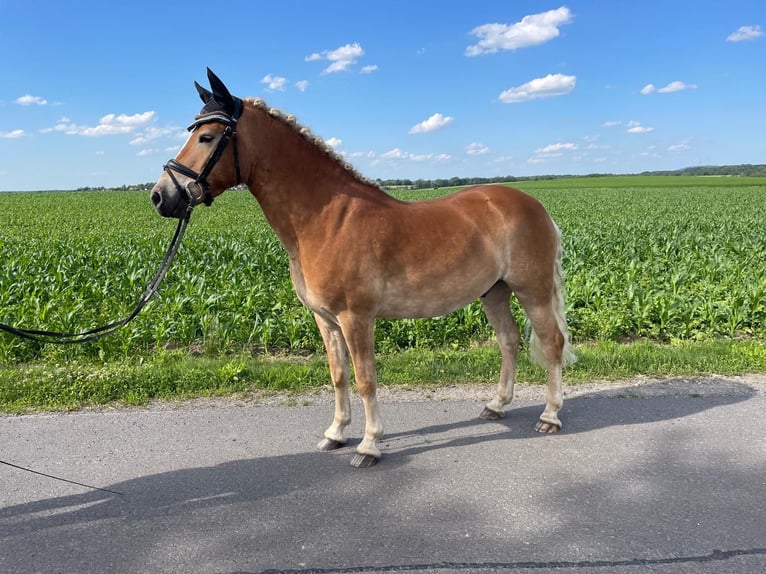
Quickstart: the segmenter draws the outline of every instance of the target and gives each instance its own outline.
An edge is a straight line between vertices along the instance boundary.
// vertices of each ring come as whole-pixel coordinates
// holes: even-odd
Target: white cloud
[[[659,89],[658,88],[658,93],[670,93],[698,88],[697,84],[688,84],[682,81],[673,81],[664,87]]]
[[[361,68],[360,73],[367,74],[371,73],[377,70],[379,66],[375,65],[368,65]]]
[[[24,130],[20,129],[9,131],[0,131],[0,139],[14,139],[19,138],[24,136]]]
[[[550,144],[542,148],[537,149],[534,155],[527,160],[528,163],[542,163],[546,161],[561,158],[565,152],[569,152],[576,151],[578,148],[577,144],[571,143],[560,143]]]
[[[732,33],[726,38],[726,41],[731,42],[739,42],[753,40],[764,35],[760,25],[751,26],[747,25],[746,26],[742,26]]]
[[[88,137],[95,137],[107,135],[113,135],[133,133],[137,128],[154,120],[157,112],[151,111],[131,115],[121,114],[107,114],[100,119],[98,125],[93,127],[82,126],[72,123],[70,119],[63,117],[59,121],[54,127],[40,130],[43,133],[49,133],[54,131],[58,131],[70,135],[80,135]]]
[[[547,76],[535,79],[519,86],[510,88],[502,92],[499,96],[499,100],[504,103],[518,103],[543,98],[565,95],[569,93],[574,89],[576,82],[576,77],[559,74],[548,74]]]
[[[639,122],[631,120],[628,124],[628,128],[625,133],[634,134],[639,134],[648,133],[654,131],[654,127],[642,126]]]
[[[374,151],[359,151],[355,152],[350,152],[345,155],[351,158],[362,158],[362,157],[370,159],[374,158],[376,155]]]
[[[413,126],[409,131],[410,134],[426,133],[434,131],[442,128],[454,121],[454,118],[450,116],[444,116],[440,113],[435,113],[427,119]]]
[[[639,92],[643,95],[648,95],[656,92],[662,94],[678,92],[680,91],[697,89],[699,87],[695,84],[687,83],[677,80],[670,83],[663,87],[658,89],[651,83],[643,87]]]
[[[143,125],[153,120],[155,116],[155,111],[149,111],[147,112],[134,114],[129,116],[125,114],[116,115],[114,114],[107,114],[101,118],[98,125],[94,127],[86,127],[77,132],[81,135],[92,137],[130,133],[134,131],[136,127]]]
[[[454,158],[449,154],[443,153],[439,154],[431,153],[415,154],[404,151],[399,148],[394,148],[380,155],[379,158],[373,161],[373,165],[377,165],[386,160],[396,160],[420,162],[434,162],[432,163],[446,162],[451,160]]]
[[[616,121],[610,120],[612,121],[607,121],[602,124],[602,127],[613,127],[621,125],[622,121]]]
[[[479,26],[473,29],[470,34],[479,37],[479,42],[466,48],[465,52],[466,56],[474,56],[495,53],[501,50],[512,50],[542,44],[560,36],[559,27],[572,21],[571,11],[567,7],[563,6],[557,9],[537,14],[527,15],[519,22],[510,25],[506,24],[492,23]]]
[[[309,85],[310,85],[308,81],[306,80],[302,80],[295,83],[295,87],[301,92],[305,92]]]
[[[149,126],[140,133],[135,135],[137,136],[129,142],[132,145],[143,145],[147,143],[163,137],[176,135],[186,138],[186,132],[179,128],[170,126],[164,128],[160,128],[152,126]]]
[[[83,129],[72,123],[70,119],[66,117],[62,117],[54,127],[50,128],[45,128],[40,130],[41,133],[49,133],[54,131],[58,131],[63,132],[69,134],[77,134],[79,129]]]
[[[25,95],[20,97],[15,100],[17,104],[25,106],[34,105],[45,105],[49,102],[43,98],[38,96],[34,96],[30,94]]]
[[[346,71],[358,61],[356,60],[365,54],[364,50],[358,42],[353,44],[347,44],[333,50],[328,50],[318,53],[314,53],[305,57],[305,61],[327,60],[331,62],[330,65],[323,70],[322,74],[328,74],[337,72]]]
[[[572,151],[577,149],[577,145],[573,143],[558,143],[552,144],[536,150],[536,153],[541,154],[547,154],[564,151]]]
[[[129,116],[125,114],[116,115],[114,114],[108,114],[102,117],[99,124],[120,125],[129,126],[133,127],[146,124],[153,120],[156,114],[154,111],[148,111],[146,112],[134,114]]]
[[[286,78],[279,76],[275,76],[271,74],[268,74],[261,79],[261,83],[267,85],[267,89],[271,91],[285,91],[287,82]]]
[[[673,152],[678,152],[685,151],[691,149],[690,144],[692,140],[687,138],[688,139],[681,140],[678,144],[670,145],[667,149],[668,151]]]
[[[139,151],[136,155],[140,157],[155,155],[161,152],[158,151],[160,150],[154,149],[144,149]]]
[[[341,139],[336,137],[333,137],[326,140],[325,139],[325,143],[329,146],[333,148],[335,148],[341,145],[342,144],[342,140]]]
[[[395,148],[384,153],[379,156],[383,159],[403,159],[409,155],[405,152],[404,152],[399,148]]]
[[[482,143],[477,142],[473,142],[466,146],[466,153],[469,155],[482,155],[486,154],[490,151],[488,147]]]

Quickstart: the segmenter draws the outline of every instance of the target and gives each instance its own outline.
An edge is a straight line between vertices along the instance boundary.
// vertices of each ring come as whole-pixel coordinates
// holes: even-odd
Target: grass
[[[172,400],[202,397],[238,395],[263,396],[277,393],[294,396],[329,387],[329,372],[323,354],[304,357],[248,355],[206,357],[190,355],[183,351],[164,351],[147,358],[99,363],[76,361],[60,364],[32,363],[0,368],[0,412],[21,413],[36,410],[67,410],[100,405],[142,405],[151,400]],[[623,344],[612,342],[589,343],[577,346],[578,362],[565,372],[565,383],[572,384],[594,381],[610,381],[642,375],[655,377],[676,376],[695,376],[708,374],[735,375],[766,371],[766,342],[753,340],[718,340],[705,342],[680,342],[666,345],[645,341]],[[396,388],[409,388],[469,384],[494,384],[499,376],[500,357],[495,345],[484,344],[465,349],[410,349],[395,353],[379,353],[377,363],[380,384]],[[529,363],[527,354],[521,351],[517,381],[530,384],[544,384],[546,374],[544,370]]]
[[[630,176],[519,182],[512,184],[540,198],[563,231],[569,326],[581,360],[565,374],[569,382],[647,375],[731,374],[766,371],[766,275],[762,272],[766,253],[766,178],[641,177]],[[328,383],[321,339],[310,313],[298,303],[289,279],[286,256],[254,200],[247,192],[227,191],[211,209],[197,209],[175,264],[161,287],[161,293],[129,327],[97,343],[67,347],[29,343],[0,332],[0,411],[17,412],[32,408],[61,409],[111,402],[139,405],[151,399],[234,393],[303,392]],[[0,321],[29,328],[81,331],[126,315],[152,275],[176,224],[157,217],[143,192],[0,193]],[[487,342],[493,336],[478,302],[449,315],[433,320],[379,321],[376,330],[381,382],[390,386],[494,381],[499,374],[499,355]],[[530,382],[542,382],[544,372],[521,360],[519,379]],[[448,193],[450,189],[395,192],[401,199],[422,199]]]
[[[648,338],[666,343],[674,339],[707,340],[722,337],[766,337],[766,277],[761,271],[766,255],[764,181],[756,178],[607,177],[517,183],[538,197],[554,216],[563,234],[570,331],[575,342],[620,341]],[[0,363],[86,359],[106,361],[147,354],[160,347],[203,348],[207,354],[236,353],[254,349],[267,352],[318,353],[323,347],[311,314],[298,303],[290,281],[286,255],[253,198],[245,191],[229,191],[219,198],[212,209],[197,209],[176,261],[161,288],[161,298],[152,302],[137,320],[117,334],[91,345],[63,348],[31,344],[0,336]],[[171,235],[175,222],[159,219],[142,192],[65,192],[29,194],[0,194],[0,247],[4,256],[0,272],[0,322],[56,331],[84,330],[127,314],[150,278]],[[492,333],[478,302],[437,320],[380,321],[377,332],[379,349],[388,351],[450,345],[462,347],[488,339]],[[450,191],[397,191],[406,199],[422,199]]]

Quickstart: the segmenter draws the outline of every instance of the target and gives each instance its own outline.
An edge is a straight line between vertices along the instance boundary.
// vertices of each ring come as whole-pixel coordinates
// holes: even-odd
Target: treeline
[[[98,187],[80,187],[75,190],[78,191],[138,191],[151,190],[155,183],[154,181],[148,183],[128,185],[124,185],[116,187],[106,187],[102,186]]]
[[[568,178],[582,178],[605,177],[618,175],[611,173],[592,173],[585,175],[545,175],[522,177],[524,176],[504,176],[488,178],[478,177],[454,177],[447,179],[419,179],[415,180],[405,179],[376,179],[377,183],[385,188],[431,189],[436,188],[466,186],[471,185],[493,183],[527,181],[548,180]],[[618,174],[620,175],[665,176],[733,176],[766,177],[766,164],[741,164],[737,165],[713,166],[700,166],[664,171],[647,171],[637,174]]]
[[[612,174],[590,174],[586,176],[562,175],[518,176],[511,176],[511,175],[487,178],[483,177],[454,177],[447,179],[419,179],[415,180],[405,179],[376,179],[376,181],[381,187],[388,188],[433,189],[483,184],[525,181],[548,180],[577,177],[600,177]]]
[[[481,184],[527,181],[549,180],[569,178],[594,177],[605,177],[619,175],[610,173],[593,173],[585,175],[566,175],[514,176],[510,175],[494,177],[454,177],[447,179],[375,179],[382,188],[435,189],[447,187],[458,187]],[[647,171],[636,174],[618,174],[622,175],[663,176],[721,176],[766,177],[766,164],[740,164],[736,165],[712,166],[700,166],[664,171]],[[108,190],[127,191],[150,190],[156,182],[152,182],[108,188],[104,187],[87,187],[77,188],[77,191],[104,191]]]
[[[766,176],[766,164],[739,164],[737,165],[713,166],[703,166],[689,167],[677,170],[667,171],[658,171],[644,172],[639,175],[657,175],[680,176],[737,176],[762,177]]]

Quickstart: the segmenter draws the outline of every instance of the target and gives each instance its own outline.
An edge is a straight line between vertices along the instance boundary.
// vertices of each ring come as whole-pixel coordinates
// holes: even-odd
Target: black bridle
[[[215,112],[199,115],[187,129],[192,133],[200,126],[207,123],[217,122],[226,125],[225,129],[215,148],[203,166],[199,173],[172,158],[163,167],[180,194],[185,194],[190,207],[200,203],[210,206],[213,200],[207,177],[220,159],[227,144],[231,139],[236,175],[236,184],[242,183],[239,163],[236,128],[237,122],[242,112],[242,102],[235,98],[236,106],[234,113],[230,115],[223,112]],[[174,171],[193,180],[182,186],[175,176]]]
[[[179,223],[160,267],[132,312],[126,317],[87,331],[76,333],[67,333],[23,328],[0,323],[0,330],[20,337],[45,343],[76,344],[97,340],[115,332],[133,320],[156,293],[177,252],[193,209],[200,202],[211,205],[213,198],[206,178],[219,160],[229,140],[232,141],[237,183],[241,183],[241,178],[236,137],[236,124],[242,112],[242,101],[234,97],[234,110],[232,114],[216,111],[199,115],[188,129],[192,133],[201,125],[213,122],[223,123],[226,127],[216,147],[199,173],[172,158],[164,167],[179,192],[186,195],[188,203],[184,216],[179,218]],[[183,187],[174,175],[173,171],[193,179]]]

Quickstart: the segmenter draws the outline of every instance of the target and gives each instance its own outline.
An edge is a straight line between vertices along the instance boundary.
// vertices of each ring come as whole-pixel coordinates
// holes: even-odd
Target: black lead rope
[[[180,219],[173,237],[157,272],[131,314],[124,318],[112,322],[103,326],[79,333],[66,333],[13,327],[0,323],[0,330],[28,339],[46,343],[69,344],[84,343],[102,338],[113,333],[133,320],[156,292],[170,267],[179,248],[192,211],[191,205],[184,217]],[[0,459],[0,464],[26,472],[63,482],[95,490],[122,496],[123,493],[108,489],[94,486],[53,475],[44,473],[9,462]]]
[[[121,496],[124,496],[124,493],[104,488],[94,486],[59,477],[54,475],[44,473],[20,466],[6,461],[0,460],[0,464],[2,464],[19,470],[59,481],[83,487],[90,489],[109,493]]]
[[[192,208],[191,205],[184,217],[180,218],[173,237],[157,272],[133,310],[128,316],[99,327],[79,333],[67,333],[43,330],[28,329],[0,323],[0,330],[24,338],[44,343],[65,344],[79,344],[100,339],[114,333],[132,321],[141,311],[148,302],[156,293],[160,284],[168,271],[179,248],[191,215]]]

